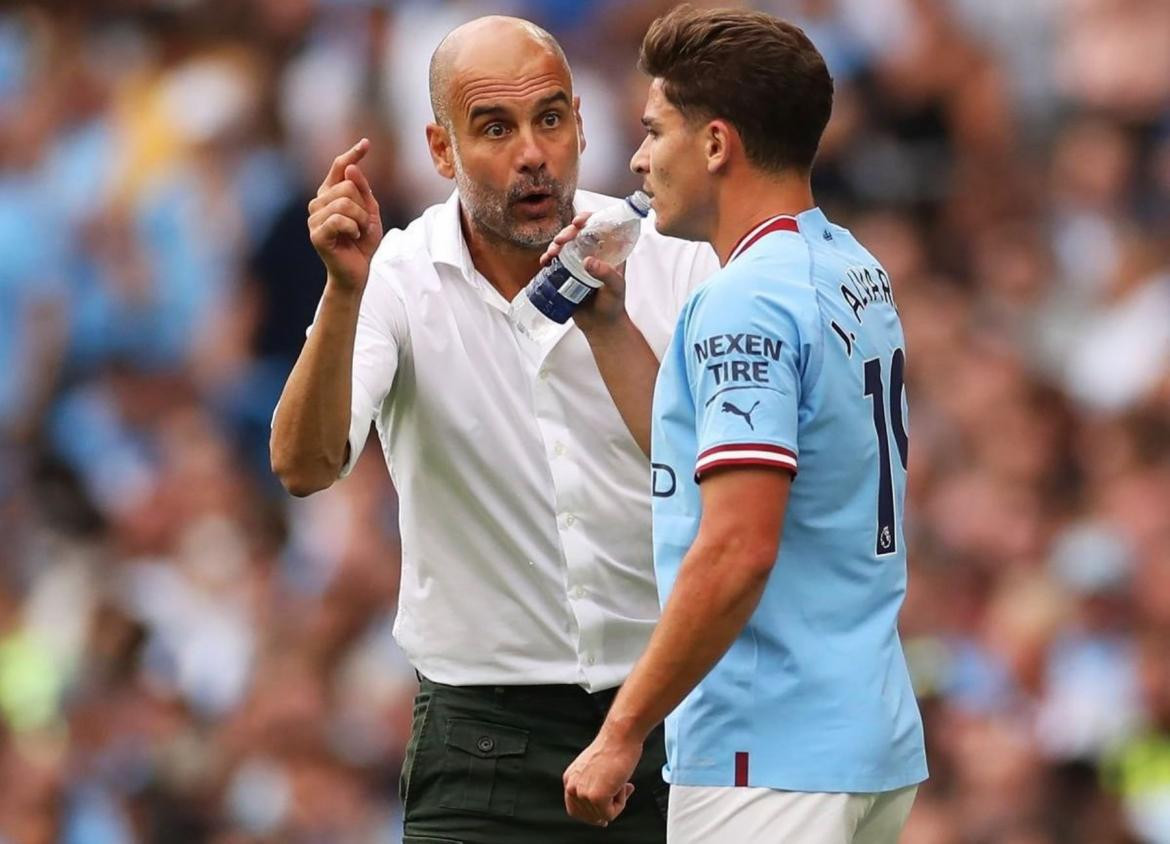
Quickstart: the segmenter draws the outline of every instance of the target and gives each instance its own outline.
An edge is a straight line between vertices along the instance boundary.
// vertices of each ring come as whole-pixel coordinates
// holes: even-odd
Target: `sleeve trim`
[[[743,465],[753,465],[786,469],[795,475],[797,471],[797,455],[791,450],[777,445],[758,443],[736,443],[716,446],[703,451],[698,457],[695,467],[695,480],[699,481],[704,473],[719,467]]]

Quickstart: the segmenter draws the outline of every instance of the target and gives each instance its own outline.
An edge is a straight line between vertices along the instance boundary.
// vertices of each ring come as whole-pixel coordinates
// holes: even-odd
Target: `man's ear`
[[[579,153],[583,152],[586,148],[586,141],[584,133],[582,118],[580,112],[580,96],[574,96],[573,101],[573,111],[576,121],[579,146]]]
[[[703,143],[708,173],[715,173],[725,168],[730,160],[733,145],[735,141],[735,131],[725,120],[710,120],[703,129]]]
[[[428,146],[436,172],[442,177],[448,180],[454,179],[455,173],[453,158],[454,154],[452,142],[449,131],[440,124],[432,123],[426,126],[426,135]]]

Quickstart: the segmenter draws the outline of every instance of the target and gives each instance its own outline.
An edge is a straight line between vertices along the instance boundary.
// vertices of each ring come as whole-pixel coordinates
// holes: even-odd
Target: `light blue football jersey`
[[[814,792],[879,792],[915,784],[927,778],[922,725],[896,626],[907,580],[903,524],[907,450],[903,335],[888,274],[847,230],[829,223],[819,209],[766,221],[742,239],[725,267],[691,295],[658,373],[653,412],[654,555],[661,601],[671,593],[682,559],[697,535],[701,513],[700,484],[705,474],[722,467],[759,464],[794,473],[778,556],[758,608],[726,655],[667,719],[667,780],[676,785],[765,787]]]

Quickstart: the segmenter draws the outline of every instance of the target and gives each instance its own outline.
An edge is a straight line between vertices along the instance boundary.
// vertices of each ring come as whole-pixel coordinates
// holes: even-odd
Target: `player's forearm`
[[[600,373],[614,403],[627,427],[644,454],[649,458],[651,445],[651,417],[654,386],[660,363],[640,331],[627,316],[610,326],[585,332]]]
[[[321,306],[313,327],[283,390],[271,431],[270,454],[273,469],[289,493],[301,496],[326,488],[336,479],[346,458],[350,420],[353,354],[361,291],[344,291],[327,282]]]
[[[726,652],[745,627],[763,594],[774,560],[743,539],[732,536],[704,540],[702,534],[686,555],[662,616],[648,646],[616,698],[602,731],[628,741],[641,741],[685,698]]]

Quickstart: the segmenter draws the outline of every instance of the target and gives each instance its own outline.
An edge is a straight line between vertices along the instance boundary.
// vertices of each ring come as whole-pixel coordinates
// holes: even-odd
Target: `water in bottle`
[[[593,214],[577,237],[562,248],[558,256],[534,278],[515,301],[513,315],[523,331],[536,338],[554,328],[548,322],[564,324],[585,297],[604,284],[583,269],[584,259],[594,257],[616,266],[626,259],[632,251],[640,233],[642,221],[650,211],[650,198],[640,190],[622,201]]]

